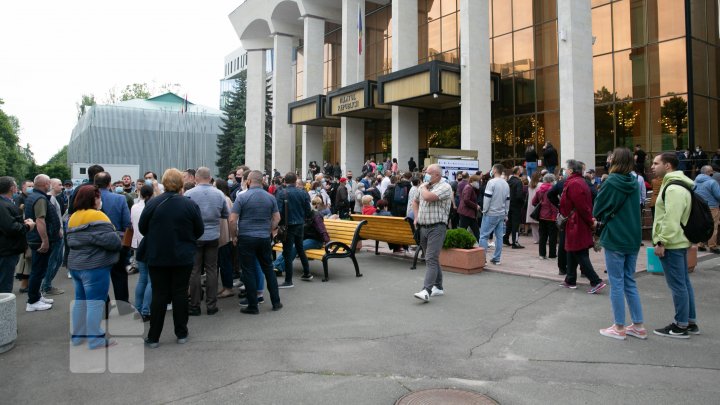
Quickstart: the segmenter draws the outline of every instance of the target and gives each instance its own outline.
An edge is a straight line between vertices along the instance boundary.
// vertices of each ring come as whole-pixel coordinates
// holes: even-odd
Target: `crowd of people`
[[[487,251],[491,265],[501,266],[503,246],[522,250],[521,235],[531,235],[541,260],[556,260],[560,274],[566,276],[560,287],[577,289],[577,267],[590,283],[589,294],[597,294],[608,286],[594,270],[588,251],[604,248],[614,323],[599,333],[618,339],[647,337],[638,290],[633,277],[642,240],[642,221],[646,204],[653,212],[652,240],[655,254],[660,257],[676,309],[674,323],[653,332],[660,335],[685,338],[698,331],[692,285],[687,274],[687,251],[691,244],[683,230],[691,211],[691,194],[677,184],[687,185],[710,206],[716,231],[699,247],[720,254],[717,243],[717,226],[720,219],[720,167],[720,157],[699,168],[694,182],[685,174],[677,153],[665,153],[655,157],[650,171],[654,179],[646,181],[645,152],[620,148],[608,154],[604,175],[598,176],[582,162],[570,159],[558,170],[557,151],[547,142],[540,158],[533,147],[528,148],[524,165],[507,168],[497,163],[486,173],[459,172],[454,180],[442,177],[443,169],[435,163],[421,170],[411,157],[405,170],[401,170],[396,159],[367,160],[356,178],[351,170],[343,174],[338,164],[309,165],[306,180],[293,173],[264,173],[242,165],[224,178],[214,178],[207,167],[186,170],[166,169],[159,182],[155,172],[147,172],[140,180],[125,176],[115,182],[99,164],[88,168],[88,181],[77,187],[42,174],[19,185],[11,177],[0,177],[0,293],[13,291],[13,272],[19,281],[19,293],[27,293],[26,312],[52,309],[53,296],[64,292],[51,284],[63,262],[75,287],[71,338],[73,345],[87,344],[92,349],[116,344],[101,328],[102,319],[107,316],[110,284],[116,301],[127,303],[138,319],[151,323],[145,344],[158,347],[166,313],[171,308],[177,343],[186,343],[189,333],[187,327],[189,316],[211,315],[218,312],[217,300],[239,294],[242,314],[257,315],[267,286],[273,311],[282,309],[279,290],[294,287],[293,261],[298,256],[302,267],[301,281],[312,281],[306,250],[320,248],[331,240],[323,222],[328,218],[347,219],[353,214],[411,217],[417,229],[417,241],[425,256],[426,272],[423,288],[413,295],[424,302],[445,294],[439,257],[448,228],[466,228]],[[128,273],[139,272],[132,307],[128,283]],[[272,245],[282,239],[282,254],[272,259]],[[625,301],[633,324],[625,326]],[[390,246],[396,252],[404,252],[405,246]]]

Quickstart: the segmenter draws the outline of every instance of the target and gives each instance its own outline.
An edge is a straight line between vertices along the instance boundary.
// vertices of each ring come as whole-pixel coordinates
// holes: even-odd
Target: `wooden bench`
[[[332,258],[350,258],[355,266],[356,277],[362,277],[355,255],[355,246],[360,241],[359,233],[366,221],[354,221],[325,219],[324,224],[327,230],[330,240],[323,248],[317,249],[310,249],[305,251],[309,260],[321,260],[323,264],[324,275],[323,282],[328,281],[328,261]],[[277,252],[282,252],[282,243],[275,243],[272,249]],[[292,269],[286,269],[286,271],[292,271]]]
[[[360,238],[368,240],[375,240],[375,254],[378,255],[379,242],[383,241],[389,244],[393,244],[405,246],[410,245],[417,246],[414,257],[413,263],[411,269],[416,269],[416,265],[421,248],[415,238],[415,228],[413,220],[409,218],[405,218],[388,216],[351,214],[351,218],[356,221],[366,221],[366,225],[360,230]]]

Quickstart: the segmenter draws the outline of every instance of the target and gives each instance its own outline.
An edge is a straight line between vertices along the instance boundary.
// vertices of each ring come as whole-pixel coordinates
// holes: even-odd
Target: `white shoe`
[[[41,300],[39,300],[33,304],[27,303],[26,306],[26,312],[42,311],[51,309],[52,305],[45,303]]]
[[[54,299],[46,298],[46,297],[41,295],[40,301],[46,304],[52,305],[54,303]]]
[[[68,270],[67,277],[68,279],[72,279],[72,277],[69,271]]]
[[[489,242],[488,244],[488,248],[493,248],[495,247],[495,243],[493,242]]]
[[[433,285],[430,296],[443,296],[444,294],[444,290],[440,289]]]
[[[172,303],[168,304],[167,303],[166,310],[169,311],[173,309],[172,307]]]
[[[428,292],[424,289],[419,292],[414,294],[414,297],[421,300],[425,302],[429,302],[430,294],[429,296]]]

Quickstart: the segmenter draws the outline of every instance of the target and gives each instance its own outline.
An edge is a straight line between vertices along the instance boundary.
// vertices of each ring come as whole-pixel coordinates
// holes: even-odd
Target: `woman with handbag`
[[[534,207],[534,211],[537,211],[537,217],[539,224],[539,257],[546,260],[547,245],[549,241],[549,258],[553,259],[557,257],[557,242],[558,230],[556,226],[556,221],[558,210],[556,206],[552,204],[547,194],[553,186],[555,176],[549,173],[543,176],[542,183],[537,189],[531,202]],[[532,215],[536,214],[533,211]]]
[[[589,249],[594,246],[593,235],[593,229],[595,225],[595,221],[592,215],[592,199],[590,190],[582,175],[584,164],[575,160],[568,160],[566,171],[568,178],[565,183],[560,202],[560,214],[557,221],[567,218],[564,225],[565,231],[565,249],[567,253],[567,273],[564,281],[559,285],[565,288],[576,289],[577,275],[577,268],[579,264],[590,281],[591,287],[587,292],[594,295],[607,286],[598,276],[594,270],[589,257]]]
[[[640,213],[635,202],[639,200],[640,192],[638,183],[631,173],[634,169],[633,152],[626,148],[616,148],[611,157],[610,175],[604,183],[597,197],[593,213],[599,222],[597,227],[601,244],[605,249],[605,260],[609,279],[611,283],[610,297],[614,319],[614,325],[599,331],[601,335],[622,340],[628,335],[642,339],[647,339],[647,332],[643,325],[643,314],[639,295],[634,276],[636,269],[636,263],[641,241]],[[626,299],[633,324],[625,327],[625,300]]]

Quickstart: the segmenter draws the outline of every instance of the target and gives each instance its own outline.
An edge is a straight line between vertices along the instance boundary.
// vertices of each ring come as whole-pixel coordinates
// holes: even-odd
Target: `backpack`
[[[392,203],[394,207],[406,207],[408,202],[408,191],[407,187],[396,185],[394,190]]]
[[[687,239],[692,243],[698,243],[707,242],[712,236],[714,229],[714,223],[712,215],[708,205],[704,200],[695,193],[691,187],[680,181],[670,181],[663,190],[662,196],[662,200],[665,201],[665,193],[668,187],[672,185],[677,185],[681,186],[690,192],[691,198],[691,211],[686,225],[681,225]]]

